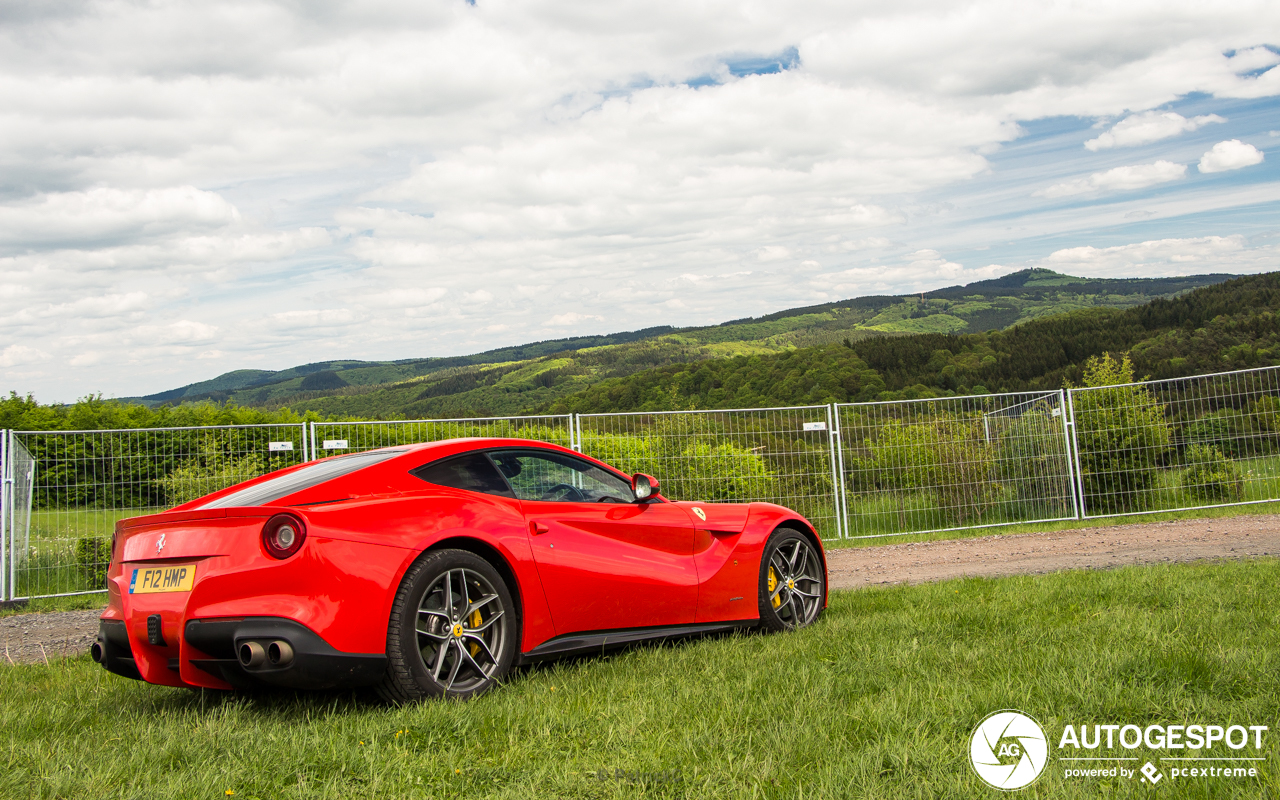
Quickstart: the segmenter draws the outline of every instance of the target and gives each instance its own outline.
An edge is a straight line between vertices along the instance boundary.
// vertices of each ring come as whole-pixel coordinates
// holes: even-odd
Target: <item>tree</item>
[[[1087,359],[1084,368],[1084,388],[1073,392],[1076,431],[1086,507],[1087,511],[1113,513],[1148,509],[1154,505],[1153,488],[1160,471],[1164,469],[1170,449],[1170,430],[1165,409],[1148,387],[1135,382],[1132,364],[1127,353],[1116,359],[1109,353]]]

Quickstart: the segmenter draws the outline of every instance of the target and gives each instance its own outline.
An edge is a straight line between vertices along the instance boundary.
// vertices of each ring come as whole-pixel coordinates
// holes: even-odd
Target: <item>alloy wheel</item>
[[[429,585],[418,604],[416,626],[419,654],[428,674],[447,692],[465,693],[476,689],[489,682],[500,667],[498,659],[504,651],[506,624],[497,624],[507,612],[498,593],[483,575],[471,569],[457,568],[444,571]]]

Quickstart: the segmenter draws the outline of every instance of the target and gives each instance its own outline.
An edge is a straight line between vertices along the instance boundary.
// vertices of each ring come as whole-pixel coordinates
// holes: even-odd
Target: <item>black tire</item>
[[[826,605],[827,579],[825,567],[817,548],[806,535],[795,529],[783,527],[776,530],[770,535],[762,554],[759,581],[759,611],[761,628],[770,631],[792,630],[814,623]]]
[[[519,644],[519,626],[515,606],[505,581],[488,561],[470,552],[453,548],[426,553],[407,571],[396,594],[388,623],[387,646],[388,669],[377,689],[381,698],[398,705],[432,697],[469,699],[499,684],[512,666]]]

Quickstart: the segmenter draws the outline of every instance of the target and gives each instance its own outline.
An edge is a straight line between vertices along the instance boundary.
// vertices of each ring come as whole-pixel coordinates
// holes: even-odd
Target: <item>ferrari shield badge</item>
[[[692,510],[695,515],[699,517],[702,521],[706,522],[706,514],[702,509],[698,507],[694,507]]]

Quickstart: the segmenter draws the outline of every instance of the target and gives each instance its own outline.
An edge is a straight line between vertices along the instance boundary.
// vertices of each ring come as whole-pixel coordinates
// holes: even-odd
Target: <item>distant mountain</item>
[[[1106,353],[1130,353],[1136,375],[1161,379],[1280,365],[1280,272],[1242,277],[1127,309],[1102,307],[1081,309],[1034,319],[1004,330],[961,334],[924,333],[910,336],[868,338],[832,346],[806,348],[748,358],[721,358],[694,364],[673,364],[595,382],[581,390],[534,409],[542,413],[596,413],[682,409],[743,408],[895,400],[1033,390],[1054,390],[1083,381],[1083,368],[1088,359]],[[1271,378],[1237,379],[1236,391],[1267,386]]]
[[[580,393],[595,383],[665,366],[740,355],[764,355],[802,348],[889,336],[999,331],[1034,319],[1082,309],[1125,309],[1222,282],[1234,276],[1221,274],[1157,279],[1098,279],[1069,276],[1042,269],[1030,269],[993,279],[911,295],[862,297],[695,328],[657,327],[602,336],[574,337],[496,349],[468,356],[380,361],[344,360],[317,362],[279,371],[239,370],[173,390],[124,400],[152,405],[215,401],[262,408],[283,407],[365,417],[436,417],[513,414]]]

